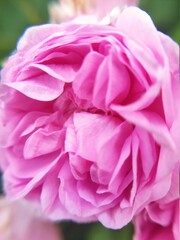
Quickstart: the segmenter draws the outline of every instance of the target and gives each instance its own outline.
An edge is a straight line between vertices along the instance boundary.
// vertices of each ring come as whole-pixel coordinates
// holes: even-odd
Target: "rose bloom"
[[[179,154],[179,103],[180,99],[178,73],[178,45],[165,35],[157,31],[148,15],[136,7],[129,7],[119,16],[116,26],[91,25],[66,23],[59,25],[51,24],[29,28],[18,44],[17,51],[9,58],[2,71],[1,98],[3,128],[1,132],[1,164],[4,174],[4,188],[8,196],[14,199],[19,198],[25,198],[38,203],[49,218],[56,220],[71,219],[80,222],[94,221],[98,220],[107,227],[116,229],[124,226],[149,203],[161,198],[169,191],[173,169],[178,160]]]
[[[30,204],[25,201],[21,200],[11,202],[5,198],[1,197],[0,200],[0,239],[3,240],[41,240],[39,239],[47,240],[63,240],[58,229],[53,223],[49,222],[42,217],[40,213],[38,213],[36,208]]]
[[[169,192],[164,198],[159,201],[149,204],[140,214],[135,217],[134,221],[135,227],[135,231],[134,240],[159,240],[163,239],[170,240],[175,240],[179,239],[180,234],[179,223],[180,225],[179,216],[179,203],[180,205],[179,196],[179,165],[176,169],[176,174],[174,179],[172,179],[172,184],[171,188]]]

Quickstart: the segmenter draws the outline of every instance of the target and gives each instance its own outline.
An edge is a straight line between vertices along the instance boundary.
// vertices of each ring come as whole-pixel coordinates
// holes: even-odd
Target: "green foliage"
[[[127,225],[127,226],[120,230],[116,230],[108,229],[104,227],[99,223],[82,224],[78,224],[71,222],[63,222],[65,223],[61,223],[60,225],[63,231],[63,235],[65,236],[65,240],[132,240],[133,227],[132,224]]]
[[[27,27],[48,22],[48,16],[47,5],[49,1],[47,0],[0,0],[0,59],[4,58],[8,55],[15,49],[17,41]]]
[[[98,224],[94,224],[89,231],[87,238],[87,240],[121,240],[132,240],[132,235],[133,229],[131,224],[127,225],[127,226],[120,230],[112,230],[104,228],[102,225]]]

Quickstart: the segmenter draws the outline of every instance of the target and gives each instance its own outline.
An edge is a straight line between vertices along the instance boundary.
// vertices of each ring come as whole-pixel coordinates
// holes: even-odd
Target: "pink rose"
[[[118,13],[120,11],[125,7],[133,5],[137,5],[138,1],[139,0],[60,0],[59,3],[54,2],[50,4],[49,8],[50,18],[52,22],[56,23],[60,23],[66,21],[71,20],[76,18],[75,22],[76,21],[84,23],[84,21],[96,21],[105,20],[106,24],[109,20],[109,24],[111,22],[111,18],[114,18],[114,14]]]
[[[58,229],[54,224],[42,218],[41,214],[36,211],[38,210],[25,201],[20,200],[18,201],[12,202],[2,197],[0,199],[0,239],[3,240],[41,240],[39,239],[48,240],[63,240]]]
[[[30,28],[19,42],[16,53],[9,58],[2,72],[2,110],[4,127],[1,148],[3,159],[1,164],[4,172],[4,187],[7,194],[12,198],[26,198],[39,203],[43,211],[52,219],[69,219],[85,222],[98,220],[107,227],[114,228],[120,228],[125,225],[148,204],[165,196],[169,190],[171,182],[172,171],[179,158],[179,110],[180,92],[178,76],[178,45],[169,38],[156,30],[150,18],[146,13],[135,7],[129,7],[120,15],[116,26],[86,25],[68,23],[59,25],[47,25]]]
[[[179,214],[180,210],[179,208],[180,204],[179,197],[179,164],[175,170],[175,174],[172,179],[170,191],[168,193],[164,198],[147,206],[145,210],[142,211],[139,215],[135,217],[134,221],[135,227],[135,231],[134,240],[163,240],[161,239],[170,240],[177,240],[180,235],[179,223],[180,225],[179,218]]]

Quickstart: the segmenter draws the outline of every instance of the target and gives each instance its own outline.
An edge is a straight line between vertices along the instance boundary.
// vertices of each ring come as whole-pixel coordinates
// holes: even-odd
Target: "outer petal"
[[[119,17],[117,21],[116,27],[136,42],[153,50],[152,52],[155,54],[160,64],[161,63],[162,63],[164,54],[160,39],[157,33],[157,30],[154,25],[149,15],[145,12],[136,7],[130,7],[126,9],[125,9]],[[149,33],[151,36],[151,38],[149,38]],[[156,48],[153,47],[156,46]]]
[[[36,77],[36,81],[35,81],[32,79],[26,79],[25,81],[10,83],[6,83],[6,85],[17,90],[21,92],[27,96],[34,99],[42,101],[49,101],[53,100],[59,96],[60,96],[63,91],[63,88],[64,84],[58,80],[48,76],[49,75],[42,75],[42,74],[38,77]]]

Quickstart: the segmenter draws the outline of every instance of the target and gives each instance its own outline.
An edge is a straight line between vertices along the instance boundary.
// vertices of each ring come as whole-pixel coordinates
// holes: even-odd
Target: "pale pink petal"
[[[47,221],[43,216],[37,207],[30,203],[25,201],[19,201],[11,202],[7,199],[1,197],[0,202],[0,236],[1,240],[11,240],[13,239],[18,240],[22,240],[27,239],[25,240],[39,239],[50,240],[48,239],[57,240],[61,240],[62,238],[61,234],[56,225],[51,222]]]
[[[40,74],[42,75],[36,76],[37,81],[35,81],[32,79],[27,79],[23,81],[19,82],[10,83],[6,83],[6,85],[17,90],[21,92],[27,96],[31,98],[43,101],[49,101],[53,100],[59,96],[60,96],[63,90],[64,84],[64,83],[54,78],[44,74]]]
[[[152,50],[153,50],[153,54],[158,58],[160,64],[163,60],[163,48],[155,27],[149,15],[145,12],[136,7],[130,7],[126,9],[125,9],[119,17],[117,21],[116,27],[125,34],[129,37],[129,42],[131,38],[133,40],[137,43],[142,44],[142,46],[145,46]],[[150,33],[151,37],[148,37]]]
[[[78,22],[83,24],[84,23],[84,19],[80,17],[88,16],[88,21],[91,22],[95,19],[95,22],[102,19],[110,14],[111,12],[114,8],[118,8],[122,9],[128,6],[134,5],[138,5],[138,0],[110,0],[112,1],[106,0],[90,0],[82,1],[66,0],[62,0],[58,2],[60,3],[54,3],[50,4],[49,8],[50,18],[52,22],[60,23],[65,21],[72,20],[72,19],[76,21],[78,18]]]

